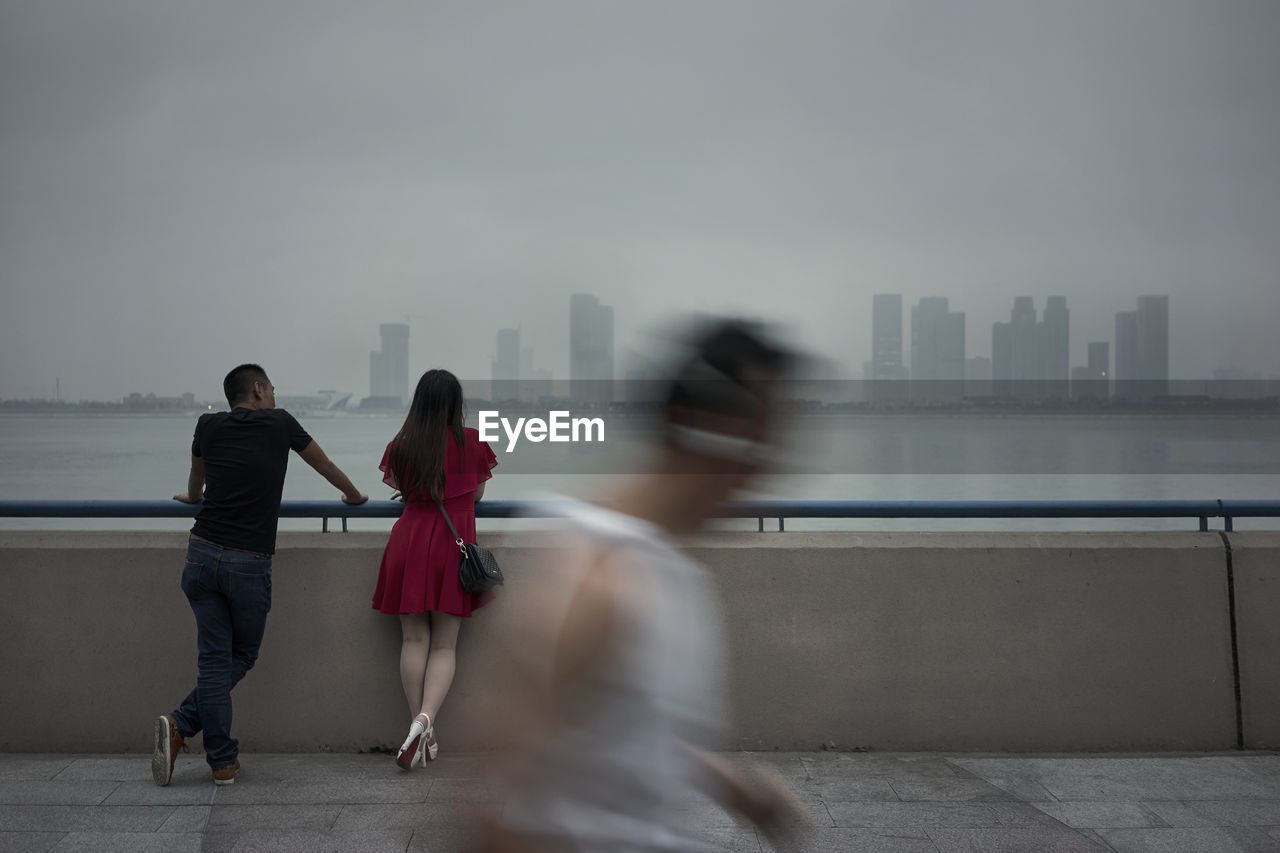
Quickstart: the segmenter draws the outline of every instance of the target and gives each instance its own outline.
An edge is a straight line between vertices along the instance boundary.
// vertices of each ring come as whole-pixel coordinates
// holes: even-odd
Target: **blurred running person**
[[[507,727],[522,730],[516,756],[499,782],[507,789],[504,809],[487,829],[481,849],[489,853],[671,853],[707,849],[686,824],[688,795],[697,788],[727,809],[747,817],[773,839],[807,820],[806,812],[777,776],[740,773],[707,750],[725,724],[717,604],[707,572],[681,550],[677,537],[696,531],[723,502],[761,470],[776,419],[775,389],[794,357],[745,322],[719,321],[699,335],[687,360],[676,370],[660,428],[662,446],[642,476],[603,505],[569,502],[568,554],[553,558],[520,610],[528,615],[511,655],[525,654],[524,696],[515,700]]]

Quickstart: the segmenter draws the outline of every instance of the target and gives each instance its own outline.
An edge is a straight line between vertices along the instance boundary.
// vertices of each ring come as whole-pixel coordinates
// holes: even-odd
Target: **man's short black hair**
[[[780,380],[794,365],[795,353],[771,341],[761,326],[744,320],[721,319],[706,326],[693,336],[690,355],[674,372],[666,400],[668,415],[674,408],[741,417],[754,417],[762,414],[765,406],[755,379]]]
[[[254,383],[261,381],[269,382],[268,377],[262,367],[256,364],[241,364],[230,371],[224,379],[223,385],[228,404],[233,407],[238,403],[250,399]]]

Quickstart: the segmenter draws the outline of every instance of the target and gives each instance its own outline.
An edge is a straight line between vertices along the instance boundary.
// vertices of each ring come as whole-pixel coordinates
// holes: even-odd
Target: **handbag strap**
[[[436,498],[434,499],[442,514],[457,544],[464,555],[466,554],[465,542],[460,536],[454,526],[448,513],[440,499]]]

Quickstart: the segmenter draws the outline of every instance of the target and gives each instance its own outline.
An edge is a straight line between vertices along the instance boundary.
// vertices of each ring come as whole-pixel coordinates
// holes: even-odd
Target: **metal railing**
[[[1032,500],[881,501],[809,500],[765,500],[728,502],[718,512],[720,518],[757,518],[759,531],[763,531],[765,519],[778,519],[778,530],[785,530],[785,519],[920,518],[1010,518],[1197,518],[1200,531],[1207,531],[1210,518],[1223,518],[1224,530],[1232,531],[1235,517],[1280,517],[1280,500],[1206,499],[1200,500]],[[0,517],[53,518],[192,518],[200,506],[165,500],[0,500]],[[397,518],[404,508],[400,502],[381,500],[354,506],[331,500],[294,500],[281,502],[281,518],[322,518],[322,530],[328,532],[330,519],[340,519],[344,533],[350,518]],[[561,514],[555,501],[484,500],[476,505],[477,518],[549,518]]]

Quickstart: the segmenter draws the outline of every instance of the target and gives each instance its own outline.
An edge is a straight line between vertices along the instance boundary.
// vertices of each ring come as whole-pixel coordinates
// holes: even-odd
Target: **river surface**
[[[804,416],[793,421],[773,475],[761,481],[751,497],[871,500],[1280,498],[1280,416],[1269,414],[1042,414],[901,413]],[[195,414],[0,414],[0,499],[165,499],[185,488]],[[522,438],[511,451],[506,436],[492,443],[500,462],[485,497],[519,499],[553,492],[589,496],[606,493],[644,464],[652,434],[642,420],[606,418],[604,443],[533,443]],[[376,468],[386,443],[401,425],[399,416],[353,414],[299,417],[302,424],[360,488],[376,499],[391,497]],[[1195,520],[891,520],[791,520],[788,529],[1195,529]],[[186,529],[186,520],[0,519],[0,528]],[[286,483],[284,499],[337,499],[337,493],[297,457],[292,458]],[[351,521],[352,529],[388,530],[391,520]],[[1238,521],[1240,529],[1279,528],[1280,520]],[[280,529],[318,529],[316,520],[283,520]],[[481,521],[482,528],[502,529],[522,522]],[[724,522],[730,528],[754,529],[755,521]]]

